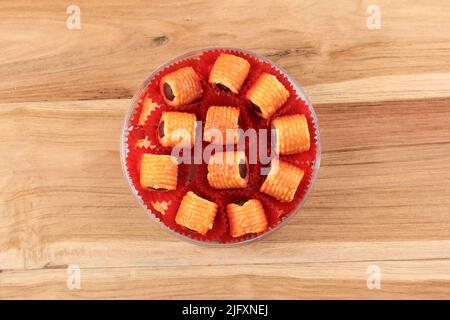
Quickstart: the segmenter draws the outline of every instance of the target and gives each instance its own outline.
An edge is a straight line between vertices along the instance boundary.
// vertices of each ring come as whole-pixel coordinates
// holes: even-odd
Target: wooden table
[[[73,1],[16,1],[0,1],[0,298],[450,298],[450,38],[449,1],[344,1],[338,5],[331,1],[151,1],[75,1],[81,10],[81,30],[68,30],[66,9]],[[192,49],[211,46],[237,46],[265,55],[281,65],[304,86],[318,113],[323,145],[322,164],[318,179],[301,213],[279,231],[256,243],[229,249],[205,248],[180,241],[149,220],[133,198],[122,175],[119,157],[119,140],[123,119],[132,95],[151,70],[167,60]],[[373,14],[371,4],[377,4],[381,14],[381,29],[370,28]],[[372,271],[379,271],[382,279],[378,290],[374,284]],[[80,274],[80,287],[71,277]]]

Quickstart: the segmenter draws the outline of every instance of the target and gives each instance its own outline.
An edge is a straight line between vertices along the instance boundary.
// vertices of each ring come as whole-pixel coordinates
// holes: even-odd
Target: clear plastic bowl
[[[241,245],[258,240],[272,233],[284,225],[299,212],[312,188],[317,176],[320,165],[321,157],[321,148],[319,127],[316,113],[308,97],[301,87],[284,69],[265,57],[256,54],[252,52],[241,49],[226,47],[211,47],[192,51],[177,57],[165,63],[152,72],[142,84],[133,97],[125,117],[121,137],[121,144],[120,148],[122,169],[130,189],[136,200],[148,215],[165,230],[183,240],[196,244],[210,246],[227,247]],[[313,164],[311,182],[306,191],[305,195],[294,210],[284,218],[275,226],[266,232],[255,237],[238,242],[232,243],[225,243],[197,240],[173,231],[157,218],[147,207],[137,192],[130,178],[126,165],[126,159],[129,148],[127,142],[128,131],[130,126],[130,122],[136,110],[136,108],[148,85],[158,73],[167,67],[181,60],[189,58],[197,58],[204,52],[210,50],[230,50],[242,52],[255,57],[262,61],[266,61],[276,68],[288,78],[296,92],[307,104],[313,117],[314,125],[316,132],[316,158]]]

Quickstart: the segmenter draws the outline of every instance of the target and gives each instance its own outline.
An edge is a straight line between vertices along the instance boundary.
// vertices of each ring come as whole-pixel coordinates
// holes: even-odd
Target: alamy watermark
[[[381,29],[381,11],[379,6],[374,4],[372,4],[367,7],[366,13],[369,15],[366,21],[366,25],[369,30],[377,30]]]
[[[81,287],[81,270],[79,266],[77,265],[72,264],[67,267],[67,277],[66,284],[68,289],[71,290],[79,290]]]
[[[66,13],[70,15],[67,17],[66,24],[67,29],[72,30],[80,30],[81,28],[81,10],[79,6],[72,4],[67,7],[66,12]]]
[[[205,131],[204,136],[202,130],[202,122],[197,120],[196,125],[194,143],[192,143],[191,133],[184,129],[177,129],[170,134],[170,141],[178,141],[177,145],[172,149],[171,155],[176,158],[178,164],[197,164],[208,163],[212,155],[221,152],[230,152],[235,150],[245,150],[246,143],[248,143],[248,164],[256,164],[258,163],[262,165],[261,172],[262,175],[267,175],[269,172],[276,173],[279,155],[278,147],[279,143],[278,129],[258,129],[250,128],[246,130],[239,129],[226,129],[224,136],[220,130],[212,129]],[[219,163],[224,160],[226,164],[233,164],[235,160],[233,157],[215,158],[215,163]],[[215,141],[203,148],[202,142],[206,137]],[[192,144],[194,152],[191,152]]]
[[[367,279],[366,285],[367,283],[367,288],[370,290],[377,289],[377,290],[381,289],[381,269],[379,266],[375,265],[369,265],[366,271]]]

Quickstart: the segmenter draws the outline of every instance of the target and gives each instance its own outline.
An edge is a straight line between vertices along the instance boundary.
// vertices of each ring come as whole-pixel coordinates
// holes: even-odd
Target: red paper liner
[[[194,103],[182,106],[177,107],[171,106],[167,106],[167,107],[165,111],[173,111],[182,112],[195,113],[197,117],[197,119],[198,121],[201,117],[201,113],[200,111],[201,107],[201,103],[199,102],[195,102],[197,103]]]
[[[130,127],[139,127],[138,123],[143,106],[143,102],[146,97],[148,94],[146,91],[142,93],[139,99],[138,103],[130,120]]]
[[[133,127],[129,132],[127,137],[128,151],[126,159],[126,167],[129,176],[138,193],[143,199],[144,203],[149,204],[149,200],[156,200],[159,198],[148,198],[161,194],[168,195],[177,193],[173,191],[165,191],[149,190],[145,189],[140,186],[140,178],[139,176],[141,159],[143,153],[160,154],[170,154],[170,149],[165,150],[151,145],[149,148],[135,148],[135,145],[138,140],[148,138],[144,129],[140,127]],[[190,166],[185,164],[178,164],[178,181],[177,186],[178,188],[185,187],[190,183]]]
[[[208,159],[203,158],[202,163],[193,165],[195,169],[195,179],[191,186],[195,193],[199,193],[204,194],[209,197],[214,197],[218,198],[222,201],[227,201],[223,197],[221,190],[215,189],[210,186],[207,177],[207,172],[208,172],[207,168],[209,160],[209,156]],[[205,145],[207,143],[202,143]],[[201,150],[205,150],[204,148]]]
[[[138,140],[145,139],[146,135],[145,132],[142,127],[135,126],[131,125],[128,129],[127,144],[128,145],[130,150],[134,150],[135,148],[135,146]]]
[[[167,155],[171,153],[158,152],[160,150],[151,150],[144,148],[139,148],[129,152],[126,163],[128,173],[133,183],[139,194],[148,194],[155,195],[160,193],[167,194],[173,191],[167,191],[149,190],[145,189],[140,186],[140,165],[142,157],[142,154],[146,153],[157,154],[165,154]],[[191,183],[191,167],[186,164],[178,164],[178,171],[177,188],[186,187]]]
[[[153,207],[152,202],[159,202],[163,201],[170,202],[171,205],[169,206],[168,211],[172,209],[173,205],[177,205],[185,189],[186,191],[187,180],[189,167],[179,166],[179,171],[177,189],[168,191],[149,190],[141,187],[139,174],[141,158],[143,153],[149,152],[143,148],[140,148],[129,152],[126,161],[126,169],[131,180],[136,190],[137,194],[142,200],[145,206],[160,220],[164,216]]]
[[[148,136],[147,132],[144,127],[133,125],[131,125],[128,132],[127,141],[128,148],[130,153],[145,153],[145,152],[149,153],[162,154],[167,151],[160,146],[159,141],[153,136]],[[146,147],[136,148],[136,143],[142,139],[146,139],[149,145]],[[149,121],[146,122],[149,123]]]
[[[279,217],[286,216],[294,212],[294,211],[303,198],[311,183],[312,175],[312,168],[309,164],[309,166],[305,166],[301,167],[305,172],[303,177],[300,183],[294,196],[294,199],[290,202],[281,202],[266,194],[261,192],[259,192],[257,196],[272,204],[271,208],[275,211],[270,213]]]
[[[274,228],[286,217],[292,214],[303,198],[311,182],[312,176],[312,164],[317,155],[317,137],[314,125],[314,119],[308,106],[296,93],[293,86],[286,76],[277,68],[266,62],[242,52],[231,50],[209,50],[201,54],[198,60],[192,59],[185,59],[171,65],[160,71],[150,83],[141,98],[130,121],[130,128],[127,140],[129,151],[125,161],[130,178],[138,193],[146,205],[158,219],[173,231],[196,240],[226,243],[235,243],[254,238]],[[207,180],[207,163],[195,164],[179,164],[178,189],[173,191],[158,191],[146,190],[140,187],[139,178],[139,164],[142,153],[171,154],[171,149],[160,145],[157,133],[157,128],[162,111],[179,111],[196,113],[197,119],[205,123],[207,109],[212,105],[224,105],[238,107],[240,111],[240,127],[244,130],[251,128],[268,130],[269,137],[266,151],[270,149],[270,124],[272,119],[278,116],[292,114],[304,114],[307,119],[311,140],[311,147],[309,151],[298,154],[286,156],[279,156],[281,160],[287,161],[304,169],[305,174],[291,203],[283,203],[259,191],[264,178],[260,175],[261,163],[249,164],[250,183],[249,187],[241,189],[212,189]],[[185,66],[191,66],[199,74],[204,91],[203,98],[189,105],[178,107],[171,107],[166,104],[159,90],[159,82],[164,75]],[[270,119],[266,120],[261,118],[253,112],[245,98],[245,93],[263,72],[275,75],[290,93],[288,100]],[[246,199],[257,199],[261,201],[264,207],[268,221],[268,230],[257,234],[248,234],[241,237],[233,238],[228,231],[228,226],[225,207],[229,203]],[[176,224],[175,217],[182,198],[187,191],[192,191],[199,195],[217,203],[219,207],[213,227],[205,236]],[[230,53],[245,58],[251,65],[249,74],[240,91],[239,95],[219,90],[208,83],[209,73],[217,57],[222,52]],[[142,107],[142,99],[147,95],[161,107],[151,112],[144,127],[138,127],[137,123]],[[160,214],[151,203],[157,201],[171,202],[164,215]],[[152,148],[134,148],[136,141],[146,137],[150,141]],[[201,140],[202,151],[210,144]],[[248,158],[249,147],[248,141],[245,142],[245,150]],[[193,160],[194,148],[191,148],[191,155]],[[259,156],[259,140],[257,150]]]
[[[171,215],[176,214],[181,200],[183,196],[187,191],[188,187],[184,186],[180,186],[176,190],[166,191],[154,191],[143,189],[139,190],[138,194],[146,205],[152,212],[152,214],[160,220],[165,221],[166,217]],[[163,214],[159,212],[157,208],[154,207],[154,203],[163,201],[169,203],[167,211]]]

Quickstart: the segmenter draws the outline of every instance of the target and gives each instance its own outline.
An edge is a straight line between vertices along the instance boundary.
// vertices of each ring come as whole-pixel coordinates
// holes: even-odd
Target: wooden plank
[[[245,48],[267,56],[287,69],[294,78],[304,85],[315,103],[412,99],[450,96],[450,22],[448,18],[450,3],[444,0],[436,1],[376,1],[381,10],[382,26],[381,30],[368,30],[366,23],[368,15],[366,11],[371,1],[346,1],[339,4],[327,1],[246,1],[232,0],[220,3],[208,1],[152,1],[151,5],[144,1],[99,0],[95,1],[81,0],[75,2],[81,8],[81,30],[67,30],[66,25],[68,3],[45,0],[35,4],[25,0],[0,2],[0,38],[2,42],[2,54],[0,66],[0,100],[5,101],[26,101],[129,98],[149,73],[167,60],[194,49],[215,46],[229,46]]]
[[[200,292],[205,279],[192,287],[192,297],[223,297],[240,296],[261,297],[271,282],[286,271],[287,265],[301,273],[309,270],[304,264],[320,264],[324,270],[344,263],[350,269],[359,268],[358,279],[329,279],[327,274],[316,278],[295,280],[289,297],[319,297],[321,286],[331,292],[327,297],[355,297],[365,290],[364,297],[407,297],[411,288],[420,288],[436,297],[442,297],[449,289],[447,281],[433,281],[442,266],[434,271],[434,262],[421,274],[423,284],[415,285],[415,278],[394,280],[386,285],[388,290],[375,294],[364,288],[365,270],[371,264],[399,263],[408,272],[418,272],[408,265],[450,260],[450,219],[448,215],[450,192],[447,186],[450,179],[449,171],[450,117],[449,100],[391,102],[364,104],[321,105],[317,106],[321,128],[323,148],[322,167],[315,187],[302,212],[285,227],[263,240],[250,245],[230,249],[204,248],[179,241],[148,219],[134,201],[122,176],[119,158],[119,139],[123,115],[130,100],[104,100],[100,101],[13,103],[0,104],[0,125],[4,133],[0,139],[0,190],[0,277],[3,297],[13,297],[21,294],[31,297],[138,297],[187,297],[174,289],[180,281],[188,287],[190,282],[206,270],[216,277],[228,270],[238,268],[217,282],[221,285],[227,281],[241,283],[234,289]],[[102,280],[92,283],[92,293],[65,292],[53,279],[66,277],[66,265],[76,264],[93,279],[103,273]],[[127,285],[129,270],[135,270],[146,280],[140,284],[136,281]],[[164,277],[166,269],[174,270],[175,275],[150,286],[152,279]],[[123,293],[109,294],[110,282],[116,280]],[[248,271],[260,265],[267,266],[269,271],[262,275]],[[266,283],[261,287],[251,286],[249,278]],[[282,287],[266,297],[282,297]],[[196,277],[191,272],[185,273],[188,266],[200,270]],[[32,284],[44,290],[27,290]],[[162,286],[163,281],[168,281],[174,285]]]
[[[101,297],[111,299],[125,298],[136,299],[288,299],[311,298],[321,299],[328,298],[365,298],[369,299],[382,298],[447,298],[450,290],[449,259],[436,261],[398,261],[394,262],[378,261],[372,262],[380,267],[382,273],[380,290],[368,289],[366,277],[367,263],[354,262],[350,263],[335,263],[275,264],[227,266],[175,267],[152,268],[148,267],[134,268],[89,268],[80,270],[80,289],[69,289],[74,287],[67,284],[67,273],[65,268],[7,272],[0,273],[0,298],[59,298],[72,299]]]

